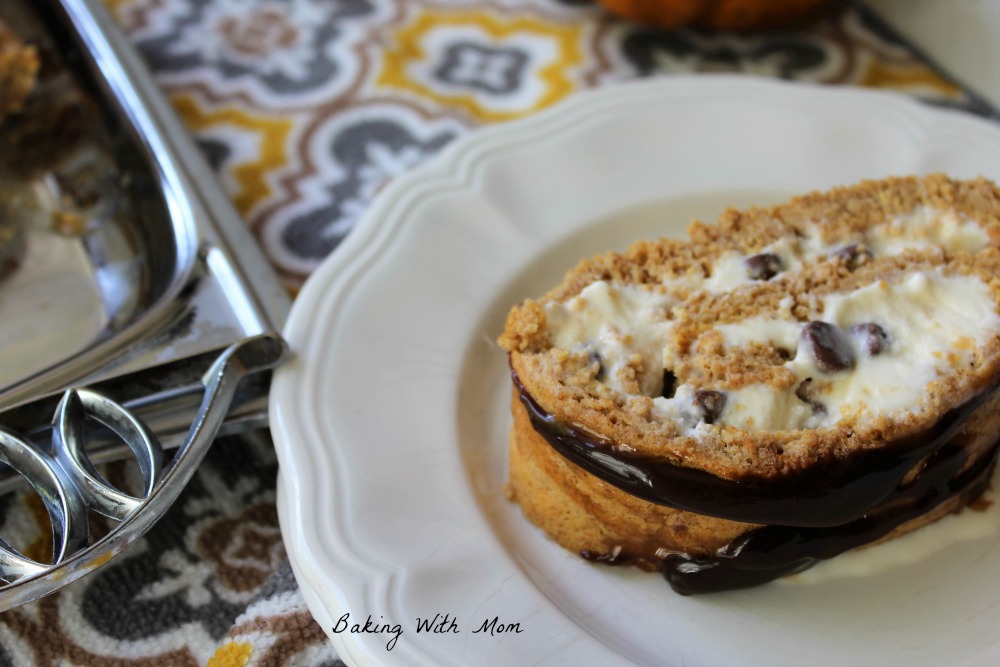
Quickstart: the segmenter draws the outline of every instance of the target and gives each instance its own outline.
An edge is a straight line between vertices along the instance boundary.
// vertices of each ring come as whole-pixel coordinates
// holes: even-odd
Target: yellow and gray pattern
[[[918,59],[863,10],[849,5],[807,31],[741,37],[685,31],[666,32],[610,18],[591,3],[578,0],[114,0],[113,9],[204,148],[223,183],[290,287],[297,287],[351,229],[385,181],[425,159],[454,138],[478,126],[531,114],[579,91],[641,77],[723,71],[831,84],[871,86],[899,90],[936,102],[973,107],[971,96]]]

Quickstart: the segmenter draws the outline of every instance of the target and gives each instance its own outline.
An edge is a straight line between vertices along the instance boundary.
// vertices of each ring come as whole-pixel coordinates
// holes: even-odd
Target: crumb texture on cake
[[[608,253],[580,263],[555,289],[539,299],[530,299],[512,309],[499,344],[510,353],[512,367],[533,397],[550,413],[640,452],[665,457],[730,478],[777,476],[925,429],[947,410],[980,391],[997,373],[1000,356],[1000,192],[987,180],[959,181],[933,177],[886,179],[804,196],[780,206],[723,213],[717,224],[692,223],[688,238],[638,242],[622,253]]]
[[[995,462],[1000,422],[1000,188],[985,179],[960,181],[934,175],[885,179],[809,194],[773,207],[726,211],[715,224],[692,222],[687,238],[646,241],[583,261],[548,293],[513,307],[499,341],[509,356],[514,382],[509,494],[529,519],[565,548],[605,563],[631,563],[651,571],[681,557],[673,572],[730,568],[729,555],[759,540],[813,541],[828,558],[833,544],[858,545],[897,537],[961,509],[983,491]],[[642,492],[657,470],[697,473],[715,489],[764,488],[761,498],[789,506],[783,493],[798,494],[792,482],[823,485],[825,470],[842,476],[816,504],[818,510],[838,504],[838,489],[865,475],[864,462],[890,460],[897,468],[867,506],[836,524],[770,520],[732,520],[732,515],[646,499]],[[633,477],[625,486],[582,468],[590,454],[573,458],[556,443],[568,435],[591,441],[585,446]],[[806,558],[747,575],[755,584],[805,566]],[[855,523],[864,511],[875,531]],[[708,587],[731,585],[722,575]]]

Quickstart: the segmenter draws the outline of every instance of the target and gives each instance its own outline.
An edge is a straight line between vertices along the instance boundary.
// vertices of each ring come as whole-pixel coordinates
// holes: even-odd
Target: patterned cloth
[[[349,232],[382,186],[392,177],[420,163],[450,141],[476,127],[528,115],[579,91],[641,77],[723,71],[832,84],[887,88],[987,116],[997,115],[986,103],[931,66],[859,4],[845,4],[808,30],[744,37],[688,31],[665,32],[611,18],[584,0],[105,0],[151,68],[289,289],[293,292]],[[147,536],[104,569],[60,593],[0,615],[0,665],[208,665],[212,667],[342,665],[309,614],[285,558],[274,505],[277,464],[266,432],[218,441],[183,496]],[[25,533],[28,553],[45,548],[44,511],[36,497],[7,498],[0,506],[1,534]]]

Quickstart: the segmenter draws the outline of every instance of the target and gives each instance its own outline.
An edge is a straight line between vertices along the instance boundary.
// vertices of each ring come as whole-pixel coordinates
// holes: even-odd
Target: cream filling
[[[1000,329],[1000,320],[992,297],[985,283],[976,276],[944,276],[936,272],[911,274],[903,283],[892,285],[880,282],[846,295],[831,295],[825,299],[821,319],[846,329],[865,322],[882,323],[889,336],[888,349],[879,355],[869,356],[859,353],[857,367],[842,380],[835,381],[829,399],[834,409],[830,412],[846,418],[857,412],[894,413],[916,404],[922,397],[925,385],[951,370],[970,365],[976,349]],[[793,363],[793,372],[804,373],[814,369],[811,358],[800,359],[801,353]]]
[[[715,329],[722,335],[725,348],[734,348],[747,347],[751,342],[769,343],[777,347],[792,351],[796,350],[802,325],[792,317],[790,312],[786,312],[783,319],[766,316],[758,316],[747,319],[735,324],[720,325]]]
[[[786,237],[764,248],[759,252],[774,254],[782,260],[782,273],[795,271],[805,263],[826,257],[852,243],[865,246],[876,256],[891,256],[901,254],[909,250],[923,250],[938,247],[951,254],[962,252],[977,252],[989,246],[990,240],[985,230],[973,220],[954,211],[942,211],[922,205],[907,215],[899,216],[890,222],[873,227],[850,242],[827,243],[822,240],[819,225],[808,226],[803,236],[796,238]],[[715,293],[724,293],[755,282],[748,274],[746,262],[749,256],[732,251],[724,254],[717,259],[710,277],[699,280],[685,279],[685,286],[691,289],[699,289]]]
[[[857,324],[876,323],[888,333],[888,347],[875,357],[866,353],[862,336],[849,337],[858,364],[848,373],[824,373],[817,368],[809,346],[799,343],[802,326],[792,315],[789,297],[776,317],[757,317],[717,327],[727,348],[738,349],[752,342],[769,343],[787,350],[793,357],[786,365],[797,381],[785,391],[763,386],[749,386],[726,392],[728,403],[716,422],[753,431],[830,427],[842,419],[919,409],[928,384],[948,370],[971,361],[975,348],[1000,328],[993,300],[985,285],[975,277],[944,276],[934,271],[912,275],[898,285],[879,282],[847,294],[827,296],[816,303],[814,318],[847,330]],[[668,313],[679,301],[672,291],[677,288],[725,292],[751,282],[744,255],[728,253],[719,258],[708,278],[686,276],[663,285],[615,285],[599,280],[565,303],[549,302],[545,307],[548,331],[556,348],[591,354],[601,365],[600,381],[618,392],[636,393],[635,385],[624,381],[634,373],[640,395],[654,397],[654,411],[660,418],[675,420],[685,434],[699,431],[700,410],[693,404],[694,389],[681,385],[673,398],[661,398],[663,369],[670,368],[674,353],[669,345],[671,329]],[[947,252],[973,252],[989,246],[989,236],[976,222],[956,213],[923,207],[873,229],[851,241],[865,246],[877,256],[899,254],[907,250],[938,247]],[[827,244],[821,238],[819,225],[813,225],[800,237],[784,238],[762,250],[780,257],[783,274],[798,269],[803,263],[830,255],[848,243]],[[809,377],[823,382],[813,398],[825,407],[819,412],[795,395],[799,383]]]
[[[972,220],[953,211],[941,211],[927,206],[923,206],[904,216],[900,216],[888,223],[873,228],[865,238],[865,243],[877,255],[896,255],[911,249],[925,249],[937,246],[952,254],[962,252],[978,252],[989,246],[990,240],[986,231]]]
[[[735,252],[728,252],[719,257],[712,266],[712,276],[700,280],[688,281],[690,289],[703,290],[715,293],[723,293],[731,291],[745,284],[754,282],[749,278],[746,263],[746,256]]]
[[[783,318],[756,317],[716,327],[727,347],[735,350],[756,341],[784,348],[793,356],[785,366],[796,378],[794,385],[781,390],[760,384],[726,391],[727,403],[716,423],[755,432],[831,427],[842,419],[859,419],[877,414],[892,415],[919,408],[925,398],[928,384],[952,369],[971,363],[975,349],[1000,329],[1000,320],[987,286],[975,276],[944,276],[936,270],[912,274],[900,283],[877,282],[846,294],[831,294],[818,301],[815,318],[848,331],[855,325],[874,322],[884,329],[889,339],[879,355],[868,354],[863,336],[845,334],[857,361],[851,370],[828,373],[818,369],[811,347],[800,340],[803,323],[793,320],[787,306]],[[636,286],[616,286],[599,280],[565,303],[548,303],[545,310],[550,333],[557,348],[593,354],[602,366],[602,382],[621,392],[624,369],[637,369],[640,394],[654,397],[654,409],[659,417],[676,421],[684,433],[694,433],[701,416],[693,401],[694,388],[681,384],[672,398],[661,397],[663,358],[672,328],[666,313],[677,302],[666,290]],[[795,394],[800,382],[810,378],[824,385],[810,397],[825,408],[817,412]]]
[[[677,300],[659,286],[612,285],[604,281],[596,281],[584,289],[580,294],[564,303],[549,302],[545,306],[547,327],[554,345],[559,349],[593,354],[602,366],[601,380],[611,388],[623,391],[621,380],[627,368],[635,366],[636,354],[641,361],[639,372],[640,395],[657,395],[662,389],[662,354],[668,343],[671,327],[666,315]]]
[[[798,352],[785,366],[796,377],[795,385],[783,390],[761,385],[752,385],[727,392],[728,403],[717,423],[732,425],[750,431],[831,427],[842,419],[857,419],[877,414],[892,415],[917,409],[926,397],[927,385],[950,370],[972,363],[974,350],[1000,329],[1000,320],[987,287],[978,277],[943,275],[934,270],[910,275],[898,285],[880,281],[847,294],[828,295],[821,301],[816,318],[847,331],[855,325],[876,322],[888,333],[888,343],[879,355],[868,354],[863,337],[846,335],[857,362],[851,370],[827,373],[818,368],[810,346],[799,341],[803,323],[757,318],[718,327],[727,345],[739,348],[751,341],[769,342]],[[810,397],[824,406],[825,410],[816,412],[794,394],[800,382],[809,378],[827,385]]]

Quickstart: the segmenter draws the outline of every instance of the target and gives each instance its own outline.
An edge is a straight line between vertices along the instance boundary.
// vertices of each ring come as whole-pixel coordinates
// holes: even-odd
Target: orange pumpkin
[[[695,26],[719,30],[746,32],[758,30],[792,27],[803,24],[816,17],[822,8],[830,4],[830,0],[598,0],[599,4],[609,11],[622,17],[667,28]]]

